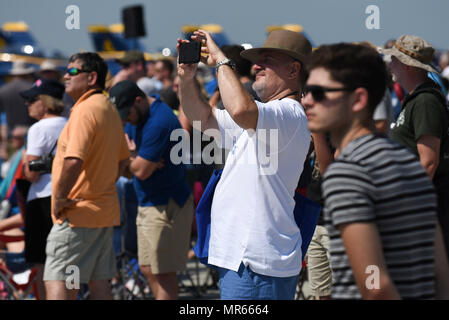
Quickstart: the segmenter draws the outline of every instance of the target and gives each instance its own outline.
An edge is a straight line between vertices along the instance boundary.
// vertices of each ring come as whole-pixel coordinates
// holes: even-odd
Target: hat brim
[[[306,60],[306,57],[295,52],[289,50],[278,48],[263,47],[261,48],[253,48],[245,50],[243,50],[240,54],[243,58],[248,60],[252,62],[252,63],[256,63],[261,52],[268,51],[272,51],[276,52],[283,53],[298,61],[303,62]]]
[[[426,64],[419,61],[393,47],[394,48],[388,49],[381,49],[381,51],[384,55],[396,57],[400,62],[406,65],[422,69],[429,72],[434,72],[438,73],[439,72],[435,67],[430,64]]]
[[[20,96],[26,100],[30,100],[35,97],[39,95],[39,92],[37,87],[33,87],[29,89],[24,91],[19,92]]]
[[[60,75],[61,71],[59,69],[53,68],[47,68],[43,69],[40,69],[39,72],[46,72],[50,71],[59,73]]]
[[[124,122],[127,120],[131,107],[130,105],[129,107],[125,107],[118,109],[118,112],[123,123]]]
[[[131,63],[127,61],[122,59],[115,59],[115,62],[121,65],[126,65]]]
[[[11,70],[9,74],[12,75],[26,75],[31,74],[35,72],[35,69],[31,67],[27,68],[18,70]]]

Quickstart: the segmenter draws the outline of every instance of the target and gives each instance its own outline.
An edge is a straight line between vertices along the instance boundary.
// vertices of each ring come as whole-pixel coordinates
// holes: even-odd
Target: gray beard
[[[252,89],[257,93],[258,97],[262,100],[263,95],[265,88],[265,84],[262,84],[262,86],[259,82],[257,85],[255,81],[252,85]]]

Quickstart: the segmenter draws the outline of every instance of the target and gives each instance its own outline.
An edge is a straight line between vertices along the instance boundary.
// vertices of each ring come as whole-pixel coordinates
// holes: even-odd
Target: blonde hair
[[[38,96],[39,100],[41,100],[44,106],[47,110],[47,113],[60,116],[65,109],[65,106],[62,100],[54,98],[54,97],[48,95],[42,94]]]

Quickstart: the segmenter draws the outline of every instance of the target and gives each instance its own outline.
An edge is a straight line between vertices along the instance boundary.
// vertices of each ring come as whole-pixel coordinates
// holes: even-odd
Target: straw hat
[[[245,50],[240,53],[242,57],[254,63],[256,62],[261,51],[267,50],[271,50],[284,53],[296,60],[303,62],[308,55],[312,52],[312,47],[309,41],[300,33],[288,30],[275,30],[270,33],[262,47],[258,48],[254,48]]]
[[[419,37],[411,35],[401,35],[395,43],[391,49],[383,49],[382,53],[386,55],[394,56],[401,62],[406,65],[419,68],[431,72],[438,72],[438,70],[431,64],[434,57],[434,53],[435,49],[427,42],[423,39]]]
[[[58,71],[59,73],[59,70],[56,64],[49,60],[46,60],[42,62],[40,66],[40,70],[38,71]]]
[[[12,65],[12,69],[11,69],[9,74],[12,75],[27,75],[32,73],[36,70],[32,67],[27,67],[26,63],[23,61],[14,61]]]

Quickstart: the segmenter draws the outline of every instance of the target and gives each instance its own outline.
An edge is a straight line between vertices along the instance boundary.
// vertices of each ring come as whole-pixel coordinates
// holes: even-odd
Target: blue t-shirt
[[[139,206],[148,206],[167,205],[171,197],[179,206],[183,206],[191,192],[186,179],[185,165],[181,163],[177,165],[173,164],[170,159],[170,150],[179,141],[170,141],[171,132],[176,129],[181,129],[181,125],[170,107],[160,100],[159,96],[155,95],[156,100],[151,106],[145,120],[141,123],[137,125],[126,124],[125,131],[130,139],[134,140],[138,152],[138,156],[152,162],[158,162],[164,158],[164,167],[161,169],[156,169],[150,177],[144,180],[134,177],[133,182],[137,197]]]

